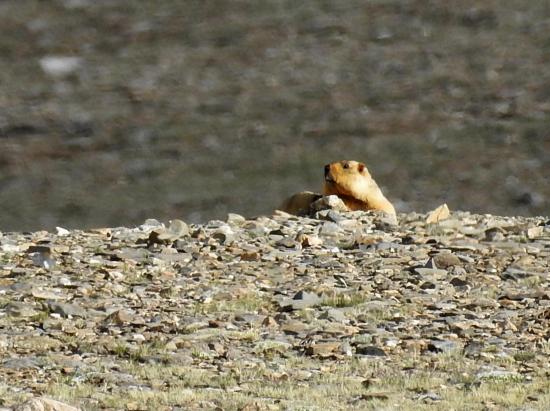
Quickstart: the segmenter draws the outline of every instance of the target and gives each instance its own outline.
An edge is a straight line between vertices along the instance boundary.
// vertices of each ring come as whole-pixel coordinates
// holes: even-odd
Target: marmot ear
[[[358,166],[358,170],[361,174],[364,171],[365,167],[366,166],[362,163],[359,163]]]

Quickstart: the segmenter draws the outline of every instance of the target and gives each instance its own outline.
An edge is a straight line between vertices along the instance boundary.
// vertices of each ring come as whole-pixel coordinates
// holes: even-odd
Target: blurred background
[[[445,202],[454,210],[513,215],[549,214],[550,192],[550,3],[546,0],[431,0],[262,1],[4,0],[0,2],[0,231],[105,226],[136,225],[148,218],[202,222],[234,212],[250,217],[271,212],[286,196],[305,189],[320,191],[324,164],[341,159],[363,160],[398,211],[427,211]]]

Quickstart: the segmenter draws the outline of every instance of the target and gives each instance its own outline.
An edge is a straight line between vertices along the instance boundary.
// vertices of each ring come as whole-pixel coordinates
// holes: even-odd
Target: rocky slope
[[[312,217],[295,217],[281,213],[252,220],[231,213],[225,221],[212,221],[203,225],[188,225],[176,219],[168,228],[153,219],[136,228],[109,228],[84,231],[58,228],[56,232],[2,233],[0,237],[0,405],[8,408],[34,397],[47,396],[84,409],[249,410],[404,409],[549,409],[550,225],[548,218],[501,217],[454,211],[448,219],[428,224],[423,213],[400,214],[397,226],[380,214],[359,212],[347,213],[325,210]]]

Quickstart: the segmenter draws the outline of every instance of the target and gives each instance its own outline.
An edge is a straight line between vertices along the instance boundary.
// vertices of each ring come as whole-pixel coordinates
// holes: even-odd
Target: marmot
[[[363,163],[350,160],[342,160],[325,166],[325,174],[323,190],[323,195],[337,195],[350,210],[380,210],[394,216],[396,215],[394,207],[385,197]],[[322,196],[311,192],[301,192],[290,197],[283,203],[279,209],[292,214],[300,214],[307,213],[310,204]]]

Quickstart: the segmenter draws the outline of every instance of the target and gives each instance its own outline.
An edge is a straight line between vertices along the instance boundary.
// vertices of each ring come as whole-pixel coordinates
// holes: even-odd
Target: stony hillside
[[[135,228],[117,228],[0,233],[0,406],[9,408],[32,398],[49,397],[85,410],[412,410],[550,410],[550,290],[550,221],[546,218],[503,217],[454,212],[447,219],[428,224],[426,214],[400,214],[397,226],[381,215],[361,212],[341,213],[327,209],[310,218],[281,214],[249,220],[235,214],[200,226],[175,220],[168,228],[152,219]]]

